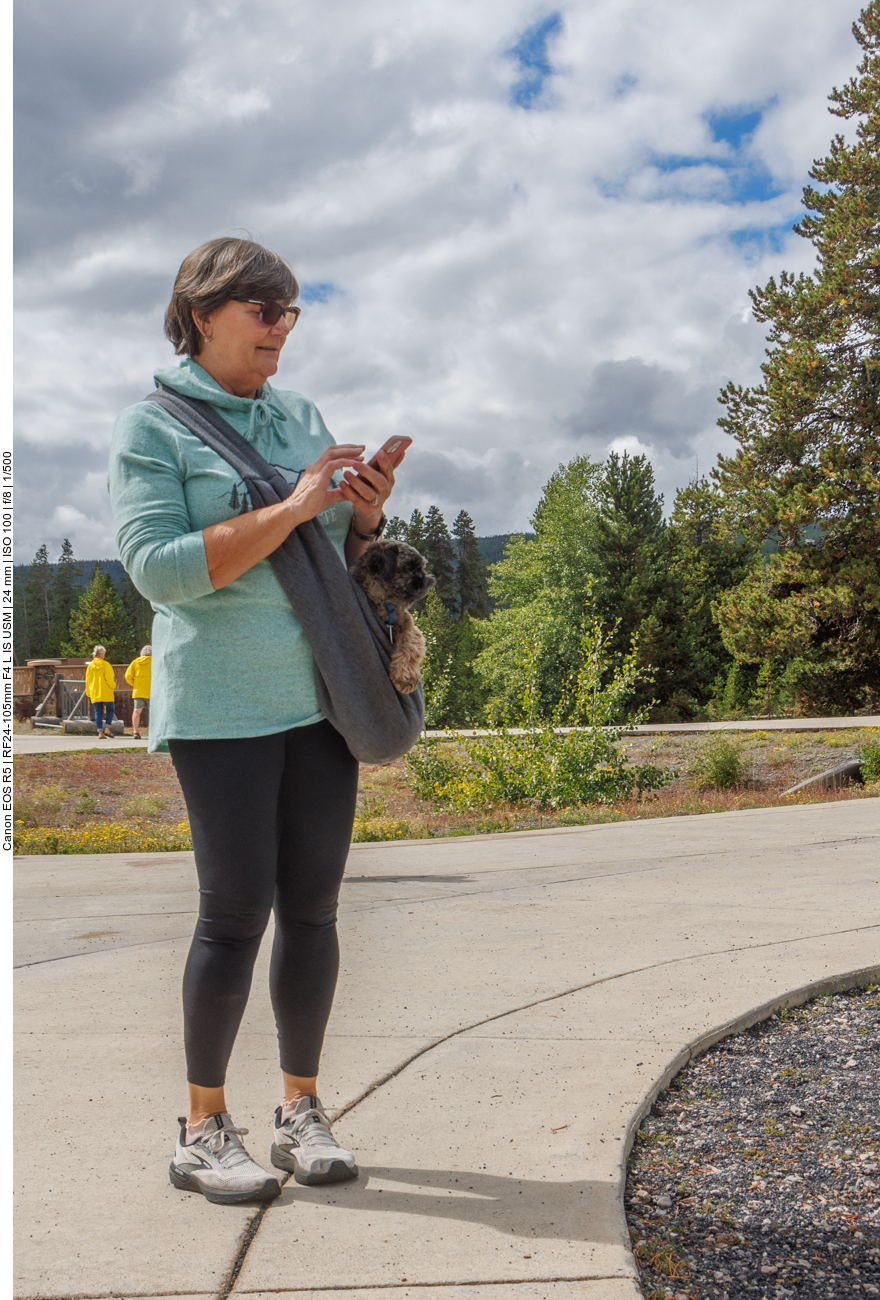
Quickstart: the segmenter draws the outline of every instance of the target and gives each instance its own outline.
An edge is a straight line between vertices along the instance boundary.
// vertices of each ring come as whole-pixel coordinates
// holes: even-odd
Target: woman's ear
[[[204,315],[198,312],[194,309],[191,309],[192,318],[200,335],[200,345],[199,352],[204,344],[210,341],[211,331],[211,319],[210,315]]]

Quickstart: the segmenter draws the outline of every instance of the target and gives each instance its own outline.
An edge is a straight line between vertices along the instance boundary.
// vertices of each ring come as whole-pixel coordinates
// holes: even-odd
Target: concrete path
[[[36,730],[32,732],[15,733],[13,737],[13,755],[99,749],[109,752],[116,748],[128,748],[147,749],[148,743],[146,739],[134,740],[130,735],[116,736],[111,740],[98,740],[97,735],[89,736],[64,735],[59,732],[47,730]]]
[[[706,732],[731,731],[749,733],[772,731],[812,732],[816,731],[870,728],[880,728],[880,715],[839,718],[782,718],[733,721],[681,723],[649,723],[636,726],[626,735],[690,734]],[[455,734],[466,736],[493,734],[485,729],[458,729]],[[428,731],[426,735],[442,737],[450,733],[446,731]],[[514,734],[523,734],[523,728],[510,728]],[[558,728],[562,734],[572,728]]]
[[[20,1297],[314,1296],[332,1300],[500,1300],[635,1300],[639,1293],[621,1205],[623,1169],[632,1125],[693,1044],[707,1044],[726,1026],[810,983],[880,967],[877,887],[880,882],[880,800],[868,800],[497,836],[353,846],[341,909],[343,968],[322,1069],[323,1101],[338,1112],[337,1134],[357,1151],[363,1174],[357,1183],[324,1190],[289,1185],[264,1216],[247,1207],[218,1207],[170,1188],[166,1171],[184,1094],[178,987],[196,907],[194,871],[188,854],[19,859],[17,928],[19,1212],[15,1294]],[[230,1072],[229,1094],[236,1121],[249,1127],[252,1154],[268,1161],[270,1112],[278,1100],[275,1042],[266,989],[267,943]]]
[[[665,733],[679,733],[683,734],[716,731],[760,732],[765,731],[808,731],[868,728],[880,728],[880,715],[871,717],[774,719],[725,722],[679,723],[669,724],[647,724],[636,727],[630,734],[657,735]],[[136,741],[129,736],[120,736],[111,741],[98,741],[96,737],[64,735],[47,731],[15,733],[13,740],[13,755],[22,754],[71,751],[80,749],[124,747],[147,748],[147,739]],[[484,731],[459,729],[457,734],[468,736],[488,734]],[[427,736],[447,736],[448,731],[428,731]]]

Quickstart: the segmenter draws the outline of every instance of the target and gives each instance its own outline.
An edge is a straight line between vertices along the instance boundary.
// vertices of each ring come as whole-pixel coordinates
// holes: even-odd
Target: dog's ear
[[[397,572],[399,556],[396,547],[386,547],[384,550],[384,564],[382,570],[382,576],[385,582],[390,582],[395,576]]]
[[[370,574],[378,578],[382,576],[386,562],[385,549],[380,543],[371,543],[361,557],[361,564]]]

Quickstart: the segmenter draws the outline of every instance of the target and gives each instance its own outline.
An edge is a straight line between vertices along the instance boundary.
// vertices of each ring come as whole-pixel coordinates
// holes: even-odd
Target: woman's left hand
[[[339,484],[343,497],[352,503],[354,510],[354,524],[358,531],[366,534],[371,533],[377,528],[384,513],[384,506],[394,487],[395,479],[392,463],[384,451],[380,450],[375,457],[378,469],[366,463],[357,470],[346,470]]]

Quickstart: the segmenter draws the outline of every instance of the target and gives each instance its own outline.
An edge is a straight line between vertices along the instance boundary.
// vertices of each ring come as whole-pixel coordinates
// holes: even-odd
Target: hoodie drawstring
[[[285,447],[289,445],[288,439],[281,426],[287,422],[287,412],[278,404],[274,403],[271,399],[257,398],[252,403],[248,427],[244,436],[249,443],[253,444],[256,440],[259,431],[270,425],[274,426],[274,431],[281,445]]]

